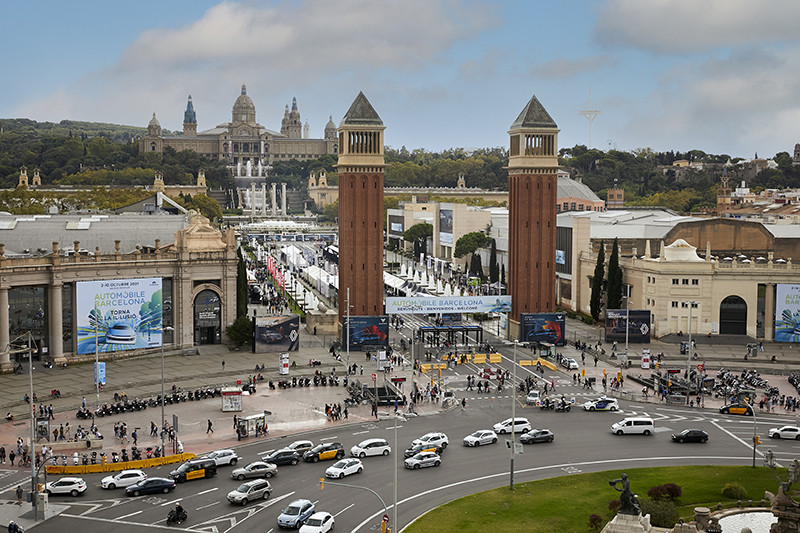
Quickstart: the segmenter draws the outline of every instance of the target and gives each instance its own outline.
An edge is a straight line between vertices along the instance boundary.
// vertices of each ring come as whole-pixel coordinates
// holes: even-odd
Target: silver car
[[[246,505],[248,502],[260,499],[266,499],[270,498],[271,486],[268,480],[262,479],[257,479],[243,483],[236,489],[228,493],[227,498],[230,503],[235,504]]]
[[[463,438],[463,446],[474,447],[489,444],[493,444],[497,442],[498,438],[495,432],[490,430],[479,430]]]
[[[277,474],[277,466],[273,464],[260,461],[249,463],[247,466],[234,469],[231,473],[231,478],[234,479],[241,480],[253,478],[270,478]]]
[[[404,467],[408,469],[418,469],[426,467],[438,467],[441,463],[441,459],[439,455],[433,452],[421,452],[404,460]]]

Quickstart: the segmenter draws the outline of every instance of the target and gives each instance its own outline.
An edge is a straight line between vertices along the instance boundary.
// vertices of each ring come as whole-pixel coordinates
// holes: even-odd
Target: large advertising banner
[[[453,243],[453,209],[439,209],[439,239],[440,243],[449,244]]]
[[[648,310],[636,310],[616,309],[616,310],[606,310],[606,320],[605,333],[606,341],[625,341],[626,335],[626,320],[629,312],[628,342],[632,343],[650,343],[651,321],[651,312]]]
[[[388,346],[389,342],[389,335],[390,323],[387,315],[379,316],[351,316],[349,319],[349,327],[347,327],[347,334],[349,337],[349,344],[350,350],[362,350],[364,346],[369,347],[379,345],[384,346]],[[347,345],[347,338],[345,338],[342,344],[343,350]]]
[[[273,353],[280,352],[295,351],[299,349],[299,316],[295,315],[282,315],[278,316],[255,317],[255,353]]]
[[[521,313],[521,342],[539,342],[562,346],[566,345],[565,330],[565,313]]]
[[[474,313],[511,312],[511,295],[489,295],[491,296],[435,297],[386,297],[385,309],[388,314],[408,313],[415,314],[458,313]]]
[[[85,354],[97,352],[108,352],[130,350],[162,346],[162,282],[161,278],[130,279],[77,282],[76,312],[77,321],[77,354]]]
[[[777,342],[800,342],[800,285],[790,284],[777,284],[776,291],[775,316],[775,329],[774,340]]]

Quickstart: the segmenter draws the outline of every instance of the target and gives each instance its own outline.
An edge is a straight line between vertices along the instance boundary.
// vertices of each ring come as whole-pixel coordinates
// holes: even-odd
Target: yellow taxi
[[[323,460],[342,459],[345,455],[345,451],[343,445],[337,442],[319,444],[303,454],[303,459],[307,462],[316,462]]]

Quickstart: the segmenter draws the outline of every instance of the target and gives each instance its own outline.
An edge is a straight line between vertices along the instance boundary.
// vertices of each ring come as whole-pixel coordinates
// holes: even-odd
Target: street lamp
[[[349,363],[350,359],[350,307],[351,309],[350,300],[350,288],[347,286],[346,293],[347,319],[347,324],[345,332],[346,342],[346,354],[347,374],[349,375],[350,371],[350,367]]]
[[[174,328],[170,326],[162,326],[161,329],[161,418],[162,422],[161,437],[161,456],[165,457],[165,437],[166,429],[163,424],[165,420],[165,398],[164,381],[165,383],[164,374],[164,332],[169,331],[174,331]]]
[[[689,308],[688,331],[687,367],[686,377],[687,381],[687,398],[686,402],[689,403],[690,389],[691,380],[690,377],[690,371],[692,355],[692,308],[700,303],[696,301],[688,301]]]
[[[512,391],[511,398],[511,437],[512,435],[510,446],[510,490],[513,491],[514,487],[514,458],[516,441],[515,440],[515,415],[516,395],[514,385],[516,378],[516,365],[517,347],[519,343],[518,339],[514,339],[512,375],[511,386]]]

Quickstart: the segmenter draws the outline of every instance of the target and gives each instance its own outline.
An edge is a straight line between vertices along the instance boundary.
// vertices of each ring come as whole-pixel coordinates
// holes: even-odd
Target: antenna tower
[[[586,117],[589,123],[589,143],[587,149],[592,147],[591,133],[593,120],[598,116],[603,113],[599,110],[595,110],[591,109],[591,89],[590,87],[589,96],[589,109],[579,111],[579,115]]]

